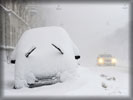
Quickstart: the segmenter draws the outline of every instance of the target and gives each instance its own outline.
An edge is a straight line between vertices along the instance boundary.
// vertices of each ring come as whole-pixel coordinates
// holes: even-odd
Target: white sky
[[[129,20],[129,5],[127,4],[118,3],[98,4],[93,3],[89,3],[87,4],[42,4],[44,11],[43,15],[46,20],[45,22],[45,26],[54,26],[52,25],[60,26],[64,27],[69,34],[73,41],[76,43],[80,50],[82,58],[81,61],[83,64],[88,65],[92,62],[91,57],[93,60],[94,63],[96,59],[96,56],[100,53],[97,48],[97,46],[100,48],[99,46],[102,42],[101,38],[102,40],[103,37],[110,36],[110,34],[114,34],[118,29],[123,27],[127,27]],[[59,5],[60,10],[57,10],[57,5]],[[127,33],[126,33],[127,35],[129,34]]]

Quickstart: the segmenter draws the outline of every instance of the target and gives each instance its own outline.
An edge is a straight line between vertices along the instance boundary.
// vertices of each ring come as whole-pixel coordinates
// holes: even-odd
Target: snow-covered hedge
[[[80,58],[78,49],[76,46],[72,41],[67,33],[63,28],[54,26],[50,26],[52,27],[44,27],[31,29],[23,33],[22,37],[20,39],[12,55],[11,59],[14,60],[15,60],[15,88],[21,88],[27,86],[28,88],[28,84],[33,84],[40,79],[44,79],[48,77],[60,77],[60,81],[64,81],[64,79],[68,76],[70,77],[75,71],[77,66],[78,66],[77,62],[75,58],[77,58],[78,60],[79,56]],[[65,78],[64,76],[65,74]]]

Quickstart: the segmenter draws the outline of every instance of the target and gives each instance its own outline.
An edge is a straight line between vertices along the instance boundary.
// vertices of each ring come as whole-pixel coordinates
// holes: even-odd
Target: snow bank
[[[75,61],[75,56],[79,56],[79,52],[78,49],[72,41],[65,30],[63,28],[59,27],[53,27],[55,26],[51,27],[45,27],[32,29],[25,32],[24,32],[17,45],[15,49],[11,58],[14,60],[16,60],[15,67],[15,88],[21,88],[27,86],[29,85],[27,84],[32,84],[39,79],[42,79],[51,76],[61,76],[61,81],[63,81],[65,80],[67,76],[71,76],[70,74],[75,72],[77,65],[78,67],[76,60]],[[64,74],[65,76],[65,77],[63,76]],[[66,74],[63,73],[68,73]]]
[[[44,97],[44,98],[49,96],[50,97],[63,97],[61,96],[70,97],[88,97],[88,98],[92,96],[93,97],[101,96],[102,98],[103,96],[110,97],[128,97],[130,96],[129,85],[129,71],[127,71],[124,67],[124,69],[120,67],[121,68],[115,67],[98,67],[94,66],[90,67],[80,66],[77,68],[77,72],[78,76],[70,80],[68,80],[62,83],[58,83],[53,85],[44,86],[31,89],[30,88],[26,88],[18,89],[16,90],[12,89],[14,84],[14,66],[9,65],[11,64],[4,63],[4,80],[3,97],[7,98],[16,97]],[[114,77],[115,79],[112,78]]]

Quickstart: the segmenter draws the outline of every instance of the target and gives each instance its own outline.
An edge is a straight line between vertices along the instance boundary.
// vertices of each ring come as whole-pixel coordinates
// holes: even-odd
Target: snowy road
[[[77,70],[77,76],[62,83],[58,83],[53,85],[44,86],[36,88],[30,88],[17,89],[19,90],[12,89],[14,84],[14,66],[6,63],[4,63],[4,89],[3,93],[5,97],[12,96],[24,96],[47,96],[129,96],[129,72],[127,68],[128,67],[122,67],[122,68],[117,66],[115,67],[96,67],[98,66],[92,67],[79,67]]]

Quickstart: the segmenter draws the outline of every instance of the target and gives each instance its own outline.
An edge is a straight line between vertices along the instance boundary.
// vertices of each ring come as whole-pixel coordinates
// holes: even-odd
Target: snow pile
[[[72,76],[71,73],[74,74],[77,66],[78,66],[76,59],[75,61],[75,56],[79,56],[79,52],[78,49],[72,41],[65,30],[63,28],[59,27],[53,27],[45,27],[32,29],[27,31],[23,34],[16,47],[16,48],[13,53],[11,58],[12,60],[16,60],[15,67],[15,88],[21,88],[28,85],[29,84],[34,84],[34,82],[44,78],[56,76],[60,76],[61,81],[65,81],[66,77],[68,76],[68,77]]]
[[[129,75],[127,70],[117,66],[118,67],[109,67],[107,68],[103,67],[98,67],[94,66],[96,67],[91,67],[87,68],[83,67],[84,68],[80,67],[78,71],[78,72],[80,76],[79,78],[79,82],[76,83],[81,83],[82,80],[82,82],[81,86],[74,90],[70,91],[65,94],[68,96],[78,96],[82,97],[87,96],[129,96]]]
[[[84,97],[95,96],[93,97],[100,96],[129,96],[129,73],[127,70],[127,69],[116,66],[117,67],[95,67],[97,66],[89,67],[83,67],[85,66],[79,67],[77,68],[77,72],[78,76],[70,80],[68,80],[62,83],[58,83],[53,85],[41,86],[42,87],[31,88],[13,89],[14,83],[14,68],[16,67],[9,65],[11,64],[4,63],[4,86],[3,96],[6,97],[39,97],[56,96],[60,97],[64,96],[71,97],[76,97],[81,96],[79,97]]]

